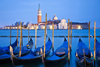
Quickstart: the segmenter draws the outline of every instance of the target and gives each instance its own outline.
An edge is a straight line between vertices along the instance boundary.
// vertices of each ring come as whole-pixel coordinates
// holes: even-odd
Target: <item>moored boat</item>
[[[67,61],[68,57],[68,43],[65,37],[63,44],[59,47],[57,48],[55,52],[52,53],[54,54],[46,58],[42,59],[45,66],[46,67],[51,67],[56,65],[61,64]]]
[[[100,63],[100,41],[99,43],[97,39],[96,42],[96,58],[98,63]]]
[[[0,47],[0,55],[7,54],[9,54],[9,50],[10,50],[9,46],[4,46],[6,47]],[[13,44],[11,44],[11,45],[14,50],[15,50],[15,49],[17,46],[17,38]]]
[[[28,55],[26,54],[30,53],[30,49],[31,50],[33,46],[33,41],[31,37],[30,40],[26,45],[21,47],[21,56]],[[16,47],[18,48],[14,50],[13,53],[14,55],[18,56],[19,54],[20,47]]]
[[[91,67],[93,64],[93,57],[92,53],[89,48],[85,45],[85,42],[84,44],[80,38],[79,37],[79,41],[76,51],[76,60],[77,64],[81,66],[82,67]]]
[[[12,62],[15,66],[20,65],[30,64],[33,63],[42,62],[41,57],[42,57],[41,52],[40,48],[41,49],[43,50],[44,48],[44,46],[36,48],[33,52],[31,49],[31,52],[27,55],[20,57],[16,57],[13,53],[13,51],[11,51],[11,54]],[[46,44],[46,51],[45,52],[46,56],[48,56],[50,52],[52,45],[52,43],[50,39],[49,38]],[[11,49],[12,49],[12,48],[11,47]]]
[[[0,64],[12,63],[11,62],[11,58],[10,54],[11,53],[7,54],[0,55]],[[33,45],[33,42],[31,38],[29,42],[27,45],[30,45],[25,47],[27,47],[26,49],[28,50],[24,51],[24,53],[31,50],[32,49],[28,47],[30,47]],[[14,46],[9,46],[12,47]],[[10,50],[9,51],[10,53]],[[22,54],[23,54],[23,53],[22,52]],[[17,56],[18,56],[18,55],[17,54]]]

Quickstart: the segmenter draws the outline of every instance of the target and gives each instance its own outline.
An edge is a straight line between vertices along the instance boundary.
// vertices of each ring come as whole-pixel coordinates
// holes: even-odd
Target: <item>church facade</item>
[[[61,29],[67,29],[67,24],[65,19],[62,19],[60,23],[58,25],[60,30]]]

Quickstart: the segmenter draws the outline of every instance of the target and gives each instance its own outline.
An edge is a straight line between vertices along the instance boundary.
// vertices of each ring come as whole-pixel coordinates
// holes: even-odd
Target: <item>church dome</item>
[[[54,15],[53,20],[58,20],[58,19],[56,15]]]

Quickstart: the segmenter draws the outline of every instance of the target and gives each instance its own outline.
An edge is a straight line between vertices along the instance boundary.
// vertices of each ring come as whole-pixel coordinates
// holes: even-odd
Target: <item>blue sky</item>
[[[100,26],[100,0],[0,0],[0,27],[6,26],[7,25],[11,25],[18,21],[26,22],[37,23],[37,12],[39,3],[40,3],[40,7],[42,12],[42,21],[45,21],[45,14],[47,13],[48,20],[50,18],[52,19],[55,13],[58,18],[59,19],[63,19],[63,18],[67,20],[67,22],[69,17],[70,21],[77,22],[87,22],[91,21],[91,26],[92,28],[95,20],[97,23],[97,25],[95,26],[100,27],[99,24]]]

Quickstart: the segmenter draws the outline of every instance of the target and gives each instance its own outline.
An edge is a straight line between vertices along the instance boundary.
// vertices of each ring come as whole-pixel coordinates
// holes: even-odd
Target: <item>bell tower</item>
[[[38,24],[42,22],[42,16],[40,8],[40,3],[39,5],[37,18]]]

